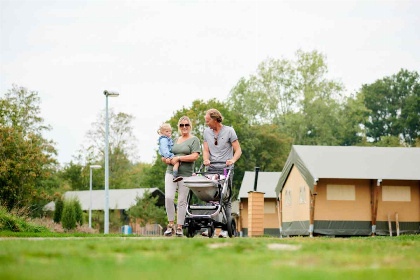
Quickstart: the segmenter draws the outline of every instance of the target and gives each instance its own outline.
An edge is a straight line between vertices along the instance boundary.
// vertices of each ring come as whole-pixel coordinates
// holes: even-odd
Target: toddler
[[[160,126],[158,133],[160,136],[158,142],[159,140],[159,154],[166,159],[166,163],[169,164],[171,163],[171,159],[175,156],[172,152],[173,141],[172,141],[171,137],[172,129],[170,125],[171,124],[165,123]],[[177,182],[182,180],[183,178],[179,176],[178,175],[179,162],[176,162],[173,167],[173,178],[174,176],[173,182]]]

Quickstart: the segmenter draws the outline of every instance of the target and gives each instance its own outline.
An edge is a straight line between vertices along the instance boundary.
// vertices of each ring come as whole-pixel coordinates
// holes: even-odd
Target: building
[[[309,235],[313,234],[330,235],[389,235],[389,223],[394,233],[398,222],[400,233],[419,233],[420,217],[420,148],[345,147],[331,146],[300,146],[294,145],[290,153],[275,191],[280,198],[281,209],[280,214],[283,232],[287,235]]]
[[[109,189],[109,210],[128,210],[132,206],[136,205],[136,197],[142,198],[146,191],[149,191],[153,196],[157,196],[159,197],[157,205],[160,206],[164,206],[164,193],[157,188],[138,188],[134,189]],[[63,194],[63,198],[68,199],[77,198],[81,205],[83,211],[88,211],[90,206],[90,190],[85,190],[83,191],[69,191]],[[92,210],[104,210],[105,200],[105,190],[92,190]],[[44,211],[55,211],[55,205],[54,200],[43,207]]]
[[[278,236],[280,235],[279,228],[279,216],[275,189],[281,175],[281,172],[258,172],[257,192],[264,192],[264,221],[263,225],[264,229],[264,234],[269,235]],[[250,171],[246,171],[242,182],[238,197],[239,201],[239,214],[237,226],[238,232],[242,232],[243,237],[248,235],[248,192],[252,191],[254,190],[255,172]]]
[[[161,225],[146,225],[146,227],[140,227],[140,219],[130,220],[126,212],[130,207],[135,205],[137,197],[142,198],[147,191],[151,193],[154,197],[158,196],[157,206],[164,206],[165,202],[164,193],[157,188],[138,188],[134,189],[109,189],[109,210],[118,210],[117,214],[122,216],[127,224],[131,226],[133,233],[145,235],[160,235],[162,231]],[[68,191],[63,196],[64,200],[69,199],[77,198],[81,205],[83,211],[88,211],[90,206],[90,190],[84,191]],[[103,211],[105,203],[105,190],[92,190],[92,211]],[[55,211],[55,203],[53,201],[44,206],[43,211]]]

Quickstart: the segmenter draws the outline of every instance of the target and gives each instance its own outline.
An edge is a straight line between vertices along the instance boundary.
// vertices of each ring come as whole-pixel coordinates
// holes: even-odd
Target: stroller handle
[[[213,164],[224,164],[226,169],[228,170],[232,170],[233,169],[233,165],[226,165],[226,161],[212,161],[211,160],[210,165]],[[205,166],[204,167],[204,163],[202,163],[200,167],[198,172],[196,173],[203,173],[202,171]],[[222,170],[224,169],[219,169]]]

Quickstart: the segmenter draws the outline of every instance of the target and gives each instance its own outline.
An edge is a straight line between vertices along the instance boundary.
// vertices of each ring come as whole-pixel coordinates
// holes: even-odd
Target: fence
[[[132,230],[132,234],[142,235],[151,236],[161,236],[163,233],[163,229],[161,225],[157,224],[146,224],[146,226],[142,227],[137,223],[136,224],[132,223],[131,224]]]

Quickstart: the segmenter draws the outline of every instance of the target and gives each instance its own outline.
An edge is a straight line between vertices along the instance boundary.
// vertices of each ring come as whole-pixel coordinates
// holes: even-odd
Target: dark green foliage
[[[61,222],[64,229],[71,230],[76,228],[76,213],[73,200],[65,200],[63,209]]]
[[[55,209],[53,219],[55,223],[60,223],[61,221],[62,215],[64,204],[63,200],[60,198],[58,198],[55,202]]]
[[[22,217],[9,213],[6,208],[0,206],[0,231],[24,232],[39,233],[46,233],[50,231],[46,228],[47,227],[35,225],[26,221],[25,217]]]
[[[73,201],[73,205],[75,212],[75,217],[76,221],[80,226],[83,225],[83,211],[80,203],[78,199],[76,199]]]
[[[420,79],[419,74],[415,71],[411,72],[403,69],[399,72],[389,77],[385,77],[371,84],[367,84],[363,85],[362,90],[364,97],[364,104],[370,111],[368,120],[365,124],[367,129],[367,136],[372,137],[376,143],[382,136],[391,136],[400,137],[409,145],[414,146],[416,138],[420,137]]]
[[[145,192],[143,198],[136,197],[136,204],[129,209],[128,213],[130,217],[139,219],[142,226],[146,225],[148,223],[157,223],[164,227],[167,223],[166,213],[165,209],[156,205],[158,198],[157,196],[153,197],[150,192]]]

